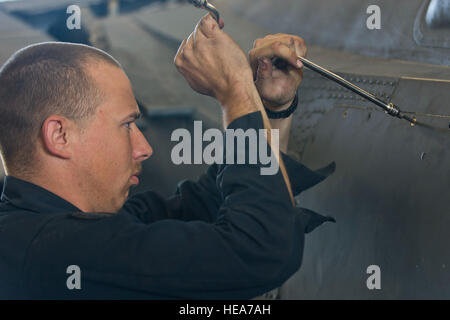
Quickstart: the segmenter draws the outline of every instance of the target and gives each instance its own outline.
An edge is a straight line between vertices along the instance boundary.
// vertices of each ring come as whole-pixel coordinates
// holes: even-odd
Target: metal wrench
[[[220,21],[220,15],[217,9],[213,5],[208,2],[208,0],[189,0],[189,2],[193,4],[195,7],[204,9],[212,13],[216,20],[220,27],[221,24]]]

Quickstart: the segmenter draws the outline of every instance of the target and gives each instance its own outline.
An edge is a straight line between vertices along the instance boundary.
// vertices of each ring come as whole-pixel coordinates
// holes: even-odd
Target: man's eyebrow
[[[132,113],[125,117],[124,120],[136,120],[142,117],[142,113],[138,112],[133,112],[135,113]]]

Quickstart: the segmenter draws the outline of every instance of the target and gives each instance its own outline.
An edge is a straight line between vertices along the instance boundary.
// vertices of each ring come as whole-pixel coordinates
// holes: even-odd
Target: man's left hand
[[[303,64],[298,60],[297,56],[306,57],[307,49],[304,40],[298,36],[285,34],[267,35],[262,39],[257,39],[254,43],[254,47],[249,53],[249,58],[253,73],[256,87],[265,106],[273,110],[280,110],[287,109],[293,101],[297,90],[303,78]],[[282,69],[275,67],[272,63],[272,58],[278,58],[286,61],[286,67]]]

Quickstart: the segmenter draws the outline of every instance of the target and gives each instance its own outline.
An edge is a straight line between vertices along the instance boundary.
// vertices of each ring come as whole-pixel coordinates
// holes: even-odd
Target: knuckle
[[[175,63],[175,68],[176,66],[177,71],[183,74],[184,72],[184,68],[182,64],[183,63]]]
[[[210,16],[209,14],[205,14],[201,19],[200,22],[204,24],[205,23],[209,20]]]
[[[181,56],[180,63],[181,65],[184,62],[189,62],[190,58],[189,60],[189,56],[186,49],[184,50],[183,51],[180,56]]]
[[[183,68],[181,66],[177,65],[175,65],[176,68],[179,73],[183,74]]]
[[[191,61],[192,54],[190,53],[192,53],[190,49],[186,48],[185,49],[182,53],[182,57],[184,61],[188,62]]]
[[[174,64],[177,66],[181,66],[183,62],[183,53],[184,49],[180,49],[177,53],[175,57],[174,58]]]
[[[278,51],[281,49],[282,43],[280,41],[276,41],[271,44],[271,49],[273,49],[274,51]]]
[[[175,56],[174,63],[177,68],[179,68],[181,66],[181,62],[179,56],[177,56],[176,58]]]
[[[295,39],[297,43],[301,45],[302,46],[306,45],[305,44],[305,40],[304,39],[300,37],[296,37]]]
[[[205,17],[201,19],[199,24],[199,28],[202,30],[204,30],[208,28],[208,20],[207,22],[206,17]]]
[[[214,21],[213,22],[213,17],[208,12],[207,16],[206,14],[202,20],[203,24],[206,26],[210,26]]]

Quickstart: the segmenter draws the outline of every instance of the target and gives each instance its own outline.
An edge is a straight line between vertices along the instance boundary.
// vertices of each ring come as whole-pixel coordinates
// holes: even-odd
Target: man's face
[[[141,162],[147,159],[152,153],[152,149],[134,122],[139,114],[139,110],[135,100],[129,80],[123,71],[117,67],[104,63],[88,65],[87,70],[96,81],[105,98],[98,107],[96,113],[81,132],[79,142],[76,147],[74,162],[78,167],[76,171],[81,173],[80,188],[89,202],[89,207],[96,212],[116,212],[122,207],[128,196],[130,187],[139,183],[137,176],[141,170]]]

